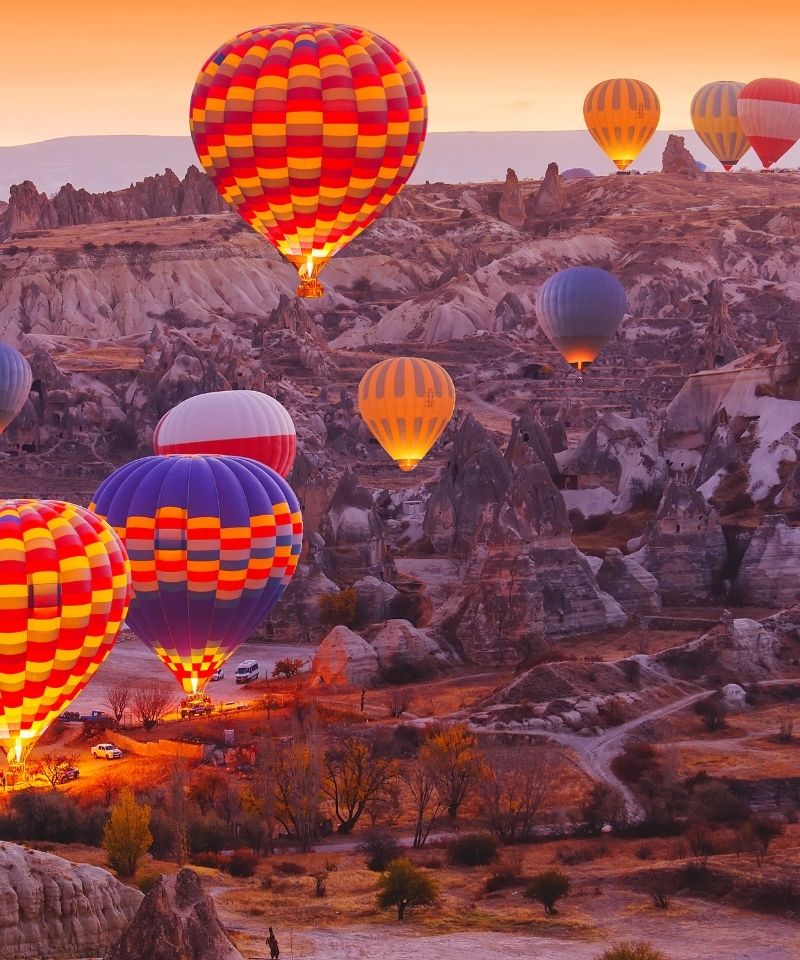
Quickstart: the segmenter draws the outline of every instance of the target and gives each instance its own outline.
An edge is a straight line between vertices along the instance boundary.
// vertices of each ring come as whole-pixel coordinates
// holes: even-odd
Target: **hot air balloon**
[[[286,481],[273,471],[251,459],[225,456],[174,455],[143,458],[121,467],[102,483],[90,508],[108,521],[126,545],[131,561],[133,592],[127,623],[173,673],[187,694],[197,694],[241,643],[260,625],[277,603],[296,569],[302,544],[303,525],[298,500]]]
[[[0,343],[0,433],[4,432],[23,407],[28,398],[32,383],[32,373],[29,363],[18,350],[4,343]]]
[[[242,33],[220,47],[202,67],[191,98],[190,128],[197,155],[222,196],[299,271],[301,297],[320,297],[324,291],[317,278],[327,261],[376,219],[409,179],[421,152],[428,120],[424,83],[411,62],[389,40],[359,27],[322,23],[287,23],[256,28]]]
[[[162,417],[155,430],[153,443],[156,454],[218,454],[248,457],[259,461],[284,477],[288,476],[294,462],[296,450],[296,437],[294,425],[288,411],[275,399],[258,391],[246,390],[229,390],[198,395],[183,401]]]
[[[614,336],[627,309],[627,299],[624,289],[616,278],[606,271],[595,267],[579,266],[560,271],[547,279],[539,291],[536,301],[536,312],[542,330],[568,363],[580,370],[585,369]]]
[[[725,170],[729,171],[744,155],[750,146],[739,119],[737,97],[745,84],[733,81],[715,81],[707,84],[697,91],[691,102],[691,117],[694,128],[703,143],[720,162]]]
[[[800,84],[790,80],[773,78],[760,78],[745,85],[738,95],[738,112],[742,127],[750,143],[766,169],[782,157],[800,138]]]
[[[657,95],[649,85],[641,81],[618,78],[604,81],[594,86],[587,95],[584,102],[584,116],[587,127],[591,135],[620,171],[624,171],[636,158],[655,132],[660,116],[660,105]]]
[[[8,500],[0,502],[0,742],[10,764],[21,765],[44,730],[78,695],[110,652],[127,610],[130,588],[130,568],[124,548],[107,523],[82,507],[58,501]]]
[[[455,404],[455,388],[446,370],[437,363],[423,358],[401,357],[382,361],[370,368],[360,382],[358,392],[359,411],[369,430],[384,449],[404,472],[413,470],[434,444],[452,417]]]

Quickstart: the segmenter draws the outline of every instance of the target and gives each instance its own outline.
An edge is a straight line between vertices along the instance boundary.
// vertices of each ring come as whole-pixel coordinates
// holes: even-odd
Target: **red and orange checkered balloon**
[[[131,581],[128,557],[117,535],[102,519],[81,507],[60,501],[0,500],[0,743],[10,762],[21,763],[44,730],[73,701],[109,654],[127,611]]]
[[[423,81],[411,62],[388,40],[360,27],[315,23],[289,23],[262,27],[242,33],[219,48],[202,67],[191,98],[190,127],[198,158],[225,200],[299,270],[299,296],[320,296],[324,291],[316,277],[329,259],[376,219],[409,179],[422,149],[427,125],[427,105]]]

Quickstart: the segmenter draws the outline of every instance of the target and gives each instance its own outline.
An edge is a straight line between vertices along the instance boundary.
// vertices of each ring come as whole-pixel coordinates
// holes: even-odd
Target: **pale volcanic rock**
[[[229,938],[218,916],[213,900],[203,888],[199,877],[192,869],[184,868],[173,876],[162,875],[143,901],[130,925],[105,956],[104,960],[198,960],[243,960],[242,955]]]
[[[632,558],[623,556],[622,551],[611,547],[606,553],[596,573],[597,583],[601,590],[611,595],[629,616],[640,616],[656,614],[661,610],[661,601],[658,582],[654,576]]]
[[[560,454],[556,458],[562,473],[576,475],[582,488],[577,491],[564,491],[564,496],[569,508],[581,509],[583,492],[588,488],[603,488],[611,494],[613,513],[623,513],[647,495],[659,495],[667,479],[667,467],[652,426],[646,418],[629,419],[614,413],[605,413],[577,446]]]
[[[708,320],[701,350],[702,369],[711,369],[725,365],[739,357],[742,353],[736,342],[734,330],[722,281],[715,278],[709,285],[705,300],[708,305]]]
[[[375,624],[387,620],[391,615],[393,605],[399,596],[399,591],[391,584],[372,576],[366,576],[351,584],[357,595],[356,608],[356,620],[359,625]]]
[[[348,468],[343,474],[334,492],[327,509],[320,522],[320,531],[337,580],[350,584],[366,575],[381,577],[392,572],[392,565],[387,553],[382,524],[370,491],[360,483],[353,471]]]
[[[365,638],[377,654],[379,667],[383,670],[399,660],[416,665],[432,658],[441,658],[443,654],[439,644],[425,632],[418,629],[405,619],[392,619],[383,623],[374,625],[365,632]]]
[[[324,623],[320,607],[321,597],[339,593],[340,588],[323,573],[313,562],[311,566],[301,564],[297,569],[279,603],[270,615],[270,622],[274,624],[282,639],[288,636],[307,642],[315,641],[321,638],[328,628]]]
[[[685,138],[675,134],[669,134],[662,157],[662,173],[679,174],[692,178],[698,178],[699,172],[696,162],[689,150],[685,146]]]
[[[552,161],[547,167],[545,175],[534,197],[528,204],[528,214],[537,217],[551,217],[560,213],[566,208],[566,198],[559,174],[558,165]]]
[[[525,202],[521,187],[516,173],[512,168],[508,168],[499,203],[499,218],[504,222],[514,227],[521,228],[524,224],[526,219]]]
[[[437,552],[445,553],[455,549],[463,552],[472,546],[485,509],[503,499],[511,480],[511,470],[498,449],[477,420],[470,414],[462,422],[456,434],[448,461],[429,497],[423,523],[423,528]]]
[[[726,543],[717,512],[687,480],[674,477],[667,485],[655,516],[644,535],[642,548],[632,557],[657,578],[663,602],[667,604],[700,603],[708,601],[720,588],[722,573],[727,557]]]
[[[378,655],[371,645],[358,634],[343,625],[338,625],[333,628],[321,642],[312,662],[311,673],[313,682],[326,685],[357,688],[366,688],[376,683],[379,677],[379,664]]]
[[[786,607],[797,603],[800,596],[800,528],[789,526],[784,515],[768,515],[763,518],[748,546],[741,562],[735,583],[736,589],[742,602],[749,605],[769,607]]]
[[[0,843],[0,956],[5,960],[49,960],[55,958],[79,958],[99,955],[118,937],[132,919],[142,899],[141,893],[121,883],[106,870],[85,864],[75,864],[56,856],[7,843]]]
[[[543,425],[539,416],[529,411],[525,411],[520,418],[513,421],[511,437],[505,451],[504,456],[507,462],[514,467],[521,465],[528,457],[532,451],[537,459],[543,463],[552,477],[558,476],[560,472],[552,449],[547,431]]]

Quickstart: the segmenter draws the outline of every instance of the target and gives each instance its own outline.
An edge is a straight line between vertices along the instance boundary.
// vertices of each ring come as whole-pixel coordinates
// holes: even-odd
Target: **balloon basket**
[[[301,277],[299,286],[296,291],[296,295],[301,298],[316,298],[323,297],[325,293],[325,289],[321,282],[315,277]]]
[[[414,470],[419,463],[419,459],[402,459],[397,461],[398,467],[404,472],[410,472]]]

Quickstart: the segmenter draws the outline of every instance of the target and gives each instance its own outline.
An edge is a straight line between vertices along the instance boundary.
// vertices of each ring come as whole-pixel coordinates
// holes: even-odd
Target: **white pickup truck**
[[[109,760],[122,758],[122,751],[112,743],[101,743],[91,747],[91,753],[93,757],[100,759],[104,758]]]

